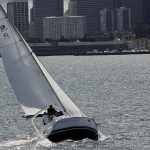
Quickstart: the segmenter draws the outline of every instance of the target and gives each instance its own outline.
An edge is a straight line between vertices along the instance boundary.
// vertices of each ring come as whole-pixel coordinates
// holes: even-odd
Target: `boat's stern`
[[[94,120],[90,118],[86,117],[70,117],[66,116],[68,117],[63,117],[54,123],[53,124],[53,128],[52,125],[51,127],[52,123],[48,124],[47,125],[48,129],[44,131],[48,132],[46,133],[46,137],[51,141],[55,142],[59,142],[65,140],[69,140],[67,139],[74,140],[74,141],[81,140],[87,138],[94,140],[98,140],[98,131],[97,126]]]

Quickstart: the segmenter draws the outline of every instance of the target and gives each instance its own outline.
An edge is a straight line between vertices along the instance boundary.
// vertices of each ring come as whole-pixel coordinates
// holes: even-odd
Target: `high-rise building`
[[[143,0],[143,23],[146,25],[150,25],[150,0]]]
[[[30,23],[33,22],[34,22],[33,12],[33,8],[31,8],[30,11]]]
[[[91,34],[95,33],[99,31],[99,14],[100,10],[102,10],[104,8],[113,9],[114,5],[114,0],[77,0],[77,15],[80,16],[85,16],[87,21],[87,33],[91,33]]]
[[[34,38],[35,36],[34,22],[33,12],[33,8],[31,8],[30,11],[30,17],[29,30],[29,36],[30,38]]]
[[[131,29],[131,13],[130,9],[125,8],[123,7],[119,7],[121,8],[117,8],[113,10],[105,9],[101,10],[100,13],[100,31],[103,32],[110,32],[115,31],[120,32],[127,31]]]
[[[121,7],[130,8],[131,10],[131,27],[134,28],[140,23],[141,25],[143,22],[143,0],[121,0]]]
[[[131,9],[128,8],[128,9],[124,7],[119,7],[121,8],[116,8],[114,11],[114,30],[117,31],[127,31],[131,29]]]
[[[124,7],[131,10],[131,27],[132,29],[136,27],[139,24],[143,24],[143,20],[145,22],[150,22],[150,8],[150,4],[149,0],[77,0],[77,15],[84,16],[86,16],[87,20],[87,32],[90,33],[94,33],[98,31],[99,27],[99,15],[96,13],[99,12],[105,8],[113,10],[113,9],[117,8]]]
[[[69,14],[71,16],[77,16],[77,0],[70,0],[69,4],[68,2]]]
[[[11,20],[18,30],[22,33],[28,30],[29,30],[29,25],[28,10],[28,0],[9,0],[7,4],[7,13]]]
[[[105,32],[108,31],[109,32],[114,30],[114,22],[113,24],[114,20],[114,12],[111,10],[104,8],[104,9],[100,11],[100,23],[99,21],[100,26],[100,30],[101,32]]]
[[[86,32],[86,26],[85,28],[86,21],[84,16],[64,16],[60,17],[46,17],[43,19],[44,35],[45,40],[46,38],[55,40],[59,40],[62,36],[67,39],[74,38],[83,38]]]
[[[35,36],[36,38],[40,38],[42,39],[44,38],[43,31],[43,18],[47,17],[56,16],[63,16],[64,9],[63,0],[33,0],[33,11],[34,20]]]
[[[121,6],[121,0],[114,0],[114,10],[116,8],[120,8]]]

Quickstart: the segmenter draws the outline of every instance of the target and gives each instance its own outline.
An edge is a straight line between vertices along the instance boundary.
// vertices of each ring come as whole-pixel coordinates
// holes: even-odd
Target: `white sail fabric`
[[[61,89],[47,72],[37,58],[23,39],[17,30],[10,21],[2,7],[1,5],[0,8],[0,49],[1,55],[6,73],[14,91],[26,115],[33,115],[43,108],[48,105],[52,105],[62,110],[65,110],[68,114],[72,114],[80,116],[84,114],[79,110],[79,109],[67,96]]]

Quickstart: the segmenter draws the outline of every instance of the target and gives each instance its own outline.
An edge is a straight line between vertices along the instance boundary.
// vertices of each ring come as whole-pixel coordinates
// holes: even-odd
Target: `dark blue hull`
[[[47,137],[50,141],[55,142],[60,142],[66,140],[71,140],[75,141],[82,140],[86,138],[93,140],[98,140],[98,133],[97,131],[92,129],[93,128],[81,127],[73,127],[69,128],[63,129],[55,131],[54,131]]]

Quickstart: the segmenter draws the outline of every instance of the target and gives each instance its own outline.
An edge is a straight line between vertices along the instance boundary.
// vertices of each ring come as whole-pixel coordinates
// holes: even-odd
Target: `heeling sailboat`
[[[1,55],[6,73],[19,102],[21,106],[25,113],[26,117],[32,117],[32,123],[35,129],[35,133],[38,137],[41,134],[47,138],[51,141],[56,142],[62,141],[67,139],[76,140],[81,140],[87,138],[94,140],[98,140],[98,134],[97,125],[94,120],[86,116],[70,99],[62,90],[53,79],[46,70],[32,51],[20,34],[11,22],[4,10],[0,5],[0,49]],[[51,118],[48,118],[48,122],[39,130],[35,125],[33,121],[37,116],[43,116],[44,111],[49,107],[50,104],[56,109],[57,115],[55,114]],[[58,112],[62,112],[60,114],[58,116]]]

